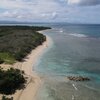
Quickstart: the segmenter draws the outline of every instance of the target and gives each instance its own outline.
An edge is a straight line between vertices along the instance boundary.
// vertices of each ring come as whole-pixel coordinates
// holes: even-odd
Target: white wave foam
[[[72,100],[75,100],[75,98],[73,94],[72,96]]]
[[[72,85],[77,92],[78,88],[74,85],[76,84],[72,84]]]
[[[77,37],[84,37],[84,38],[88,36],[84,34],[72,33],[73,34],[69,34],[69,35]]]
[[[61,33],[63,33],[63,29],[62,28],[58,31]]]
[[[62,31],[64,30],[60,30],[60,33],[64,32]]]

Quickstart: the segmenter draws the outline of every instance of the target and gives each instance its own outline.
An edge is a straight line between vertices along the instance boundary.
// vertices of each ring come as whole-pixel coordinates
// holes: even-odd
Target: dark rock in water
[[[68,76],[68,79],[74,81],[89,81],[91,80],[87,77],[79,76]]]

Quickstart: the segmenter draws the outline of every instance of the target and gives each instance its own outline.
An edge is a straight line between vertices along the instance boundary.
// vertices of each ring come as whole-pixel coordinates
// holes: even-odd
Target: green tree
[[[23,71],[18,70],[20,69],[15,69],[11,68],[9,69],[6,71],[5,71],[1,69],[0,70],[0,93],[5,94],[13,94],[16,90],[22,88],[20,87],[24,87],[25,84],[24,84],[26,81],[24,77],[24,75]]]

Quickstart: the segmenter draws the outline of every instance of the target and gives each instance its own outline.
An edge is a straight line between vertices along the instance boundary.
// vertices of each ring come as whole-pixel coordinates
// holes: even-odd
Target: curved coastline
[[[46,40],[42,45],[37,47],[36,49],[31,52],[32,53],[27,56],[28,59],[25,59],[25,62],[22,62],[20,65],[20,69],[26,71],[24,72],[28,75],[29,79],[29,80],[25,89],[23,90],[22,91],[20,96],[19,99],[17,95],[17,99],[15,96],[16,99],[14,100],[35,100],[35,96],[42,82],[40,78],[36,73],[37,72],[33,71],[35,64],[38,60],[39,58],[45,51],[48,47],[51,41],[50,37],[48,36],[46,36]],[[15,66],[17,67],[16,64]]]
[[[46,41],[41,45],[36,48],[37,49],[32,50],[32,52],[25,58],[23,62],[17,62],[13,65],[0,65],[0,66],[4,66],[6,68],[4,69],[11,67],[17,68],[24,71],[26,75],[27,79],[27,82],[25,88],[22,90],[17,90],[15,94],[7,96],[9,97],[13,97],[14,99],[15,100],[35,100],[35,97],[38,90],[42,83],[41,79],[34,70],[35,65],[38,60],[43,53],[44,53],[47,48],[48,50],[48,48],[52,42],[51,38],[50,37],[46,35]]]

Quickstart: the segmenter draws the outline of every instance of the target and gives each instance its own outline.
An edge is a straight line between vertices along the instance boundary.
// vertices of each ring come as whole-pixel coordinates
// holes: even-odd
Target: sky
[[[77,23],[99,23],[100,25],[100,0],[0,0],[0,20],[14,21],[18,21],[35,22],[60,22]]]

